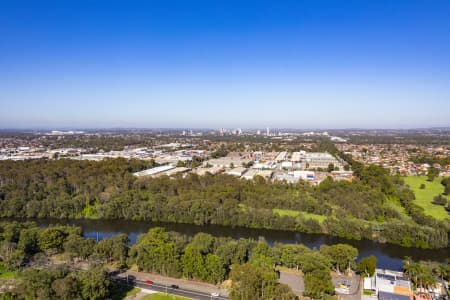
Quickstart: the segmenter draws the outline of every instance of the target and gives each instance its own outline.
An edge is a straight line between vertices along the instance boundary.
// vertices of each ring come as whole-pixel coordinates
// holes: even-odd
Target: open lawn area
[[[191,298],[189,298],[183,297],[169,294],[157,293],[153,294],[150,294],[145,296],[140,299],[143,300],[187,300]]]
[[[435,178],[434,181],[430,182],[426,180],[428,178],[425,176],[409,176],[405,178],[405,183],[409,185],[411,189],[415,194],[416,199],[415,202],[418,205],[424,208],[425,214],[433,217],[439,220],[443,220],[450,217],[448,213],[443,206],[431,204],[434,197],[440,194],[444,191],[444,186],[440,183],[442,178]],[[420,189],[421,184],[425,184],[425,189]],[[446,199],[449,199],[448,195]]]
[[[321,223],[322,223],[326,220],[327,216],[309,213],[300,211],[284,209],[273,209],[273,213],[282,216],[286,216],[284,215],[295,217],[299,215],[300,215],[306,219],[312,219],[316,220]]]
[[[13,271],[9,271],[4,267],[3,263],[0,262],[0,280],[3,279],[8,279],[15,278],[17,276],[17,272]]]

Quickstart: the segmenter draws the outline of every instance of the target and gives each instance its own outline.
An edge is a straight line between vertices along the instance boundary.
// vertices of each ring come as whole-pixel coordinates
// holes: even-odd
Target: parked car
[[[213,292],[212,291],[211,296],[215,297],[219,297],[219,293],[215,292]]]
[[[149,280],[145,280],[145,284],[151,285],[152,283],[153,285],[153,281]]]
[[[132,284],[136,282],[136,277],[132,275],[129,275],[123,279],[125,280],[129,283]]]
[[[173,283],[170,287],[174,289],[178,289],[180,287],[178,285],[174,284]]]

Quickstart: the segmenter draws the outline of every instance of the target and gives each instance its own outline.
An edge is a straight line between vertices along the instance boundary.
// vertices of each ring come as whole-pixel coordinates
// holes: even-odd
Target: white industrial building
[[[305,151],[301,151],[299,152],[293,152],[291,157],[291,161],[294,162],[299,162],[301,161],[304,156],[305,158],[306,153]]]
[[[252,168],[257,169],[262,169],[260,170],[267,169],[275,169],[277,166],[276,162],[272,161],[268,161],[263,163],[259,162],[255,163],[252,167]]]
[[[290,161],[284,161],[282,162],[281,163],[281,169],[291,169],[293,167],[293,163]]]
[[[219,158],[213,159],[208,160],[203,163],[205,166],[208,165],[215,167],[229,167],[233,166],[236,167],[244,165],[242,164],[246,164],[251,161],[249,159],[232,157],[223,157]]]
[[[297,183],[299,180],[299,178],[294,176],[293,174],[281,173],[279,173],[274,176],[273,180],[278,181],[285,181],[289,183]]]
[[[177,168],[173,165],[169,165],[171,164],[167,165],[160,166],[153,168],[144,170],[139,172],[133,173],[133,175],[138,177],[147,176],[153,176],[166,171],[171,170]]]
[[[241,177],[247,170],[246,168],[242,167],[238,167],[234,168],[230,170],[226,171],[226,174],[238,177]]]
[[[250,169],[240,178],[248,179],[246,180],[250,180],[254,179],[255,176],[260,176],[267,179],[271,179],[273,172],[274,171],[268,170],[264,170]]]
[[[309,168],[326,168],[331,164],[335,165],[336,167],[339,163],[338,160],[330,154],[328,153],[313,152],[309,153],[306,153],[305,158],[306,163],[309,165]]]
[[[305,180],[314,180],[315,178],[315,172],[311,171],[294,171],[289,174],[292,174],[295,178]]]
[[[288,153],[285,151],[281,152],[280,152],[275,159],[275,161],[280,162],[286,160]]]

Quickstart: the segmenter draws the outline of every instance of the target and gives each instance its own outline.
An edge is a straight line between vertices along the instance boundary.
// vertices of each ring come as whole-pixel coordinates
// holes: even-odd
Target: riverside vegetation
[[[71,160],[0,162],[0,216],[20,218],[88,218],[141,220],[234,226],[289,230],[311,233],[323,233],[353,239],[367,238],[408,246],[427,248],[448,248],[449,219],[438,220],[425,214],[424,209],[417,205],[414,194],[400,177],[389,175],[384,169],[374,166],[364,166],[348,159],[357,177],[353,182],[336,182],[329,178],[314,188],[303,181],[295,184],[266,182],[263,178],[247,181],[224,175],[146,178],[136,178],[131,173],[156,165],[151,161],[112,159],[96,162]],[[350,245],[342,244],[311,249],[303,245],[275,244],[272,248],[263,240],[220,238],[201,232],[192,238],[160,228],[153,228],[139,237],[136,244],[130,247],[127,235],[119,235],[99,241],[82,237],[82,228],[69,226],[37,227],[34,223],[3,221],[0,225],[0,288],[9,287],[1,297],[8,299],[105,299],[126,295],[126,289],[112,282],[104,266],[112,265],[170,276],[199,280],[217,284],[230,279],[232,283],[229,287],[231,299],[296,299],[289,286],[278,283],[277,269],[281,266],[300,270],[304,273],[305,295],[315,299],[328,299],[335,293],[329,271],[357,270],[363,275],[371,275],[376,265],[375,257],[362,258],[356,265],[358,250]],[[417,286],[429,286],[438,280],[449,276],[448,264],[419,263],[406,259],[405,270]]]
[[[301,245],[291,245],[277,244],[272,248],[264,241],[245,239],[218,238],[202,232],[191,238],[175,232],[166,232],[163,228],[157,227],[140,236],[137,243],[130,247],[128,237],[123,234],[98,241],[82,237],[81,228],[69,226],[54,226],[43,229],[38,227],[32,222],[2,222],[0,226],[0,258],[2,271],[13,273],[5,280],[0,279],[0,288],[7,290],[0,294],[0,299],[107,299],[117,295],[118,289],[110,279],[104,267],[111,264],[122,268],[134,265],[138,270],[170,276],[201,280],[217,284],[231,278],[230,299],[296,299],[296,296],[288,286],[278,283],[277,265],[302,269],[305,274],[306,295],[322,299],[334,294],[330,273],[331,269],[342,270],[349,267],[355,267],[355,258],[358,253],[356,248],[343,244],[331,246],[322,246],[320,250],[313,250]],[[81,263],[88,264],[86,270],[77,268]],[[60,262],[56,265],[55,258]]]
[[[350,245],[340,244],[329,246],[323,245],[318,249],[312,249],[300,244],[284,244],[278,243],[271,247],[264,240],[240,239],[217,237],[204,233],[199,233],[191,238],[176,232],[168,232],[159,227],[152,228],[146,233],[139,236],[136,244],[130,246],[128,236],[123,234],[97,241],[82,237],[82,228],[71,226],[53,226],[39,229],[33,222],[0,222],[0,299],[122,299],[132,287],[120,286],[111,279],[105,267],[133,268],[142,271],[161,274],[167,276],[199,280],[219,284],[229,279],[230,299],[298,299],[289,286],[278,283],[277,269],[281,267],[294,268],[303,272],[305,287],[304,295],[316,299],[330,299],[334,293],[334,287],[331,281],[331,271],[342,272],[351,269],[358,272],[363,276],[372,276],[377,264],[375,256],[364,257],[356,264],[355,259],[358,255],[358,250]],[[439,280],[450,279],[450,265],[427,262],[415,262],[406,257],[404,268],[417,287],[431,286]]]
[[[415,204],[415,196],[401,177],[389,175],[383,168],[372,165],[366,166],[353,161],[347,157],[357,178],[352,182],[335,182],[330,177],[314,188],[305,182],[293,184],[281,182],[268,183],[261,176],[249,181],[225,175],[212,175],[198,176],[193,174],[183,177],[136,178],[131,173],[153,166],[154,162],[120,159],[109,159],[97,162],[62,159],[49,161],[40,160],[15,162],[0,161],[0,217],[31,218],[88,218],[142,220],[169,222],[191,223],[199,225],[210,224],[299,231],[309,233],[322,233],[350,239],[369,239],[397,244],[405,247],[442,248],[449,246],[449,218],[439,220],[425,214],[423,208]]]

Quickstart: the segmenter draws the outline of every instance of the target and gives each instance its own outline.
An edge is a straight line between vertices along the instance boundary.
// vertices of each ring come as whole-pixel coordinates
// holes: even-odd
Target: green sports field
[[[443,220],[447,218],[450,218],[448,213],[443,206],[431,204],[434,197],[440,194],[444,191],[444,186],[440,183],[442,178],[435,178],[433,182],[426,181],[427,176],[409,176],[405,178],[405,183],[409,185],[411,189],[415,194],[416,199],[415,202],[418,205],[424,208],[425,214],[433,217],[439,220]],[[425,189],[420,189],[420,184],[425,184]],[[448,195],[446,199],[449,199]]]

